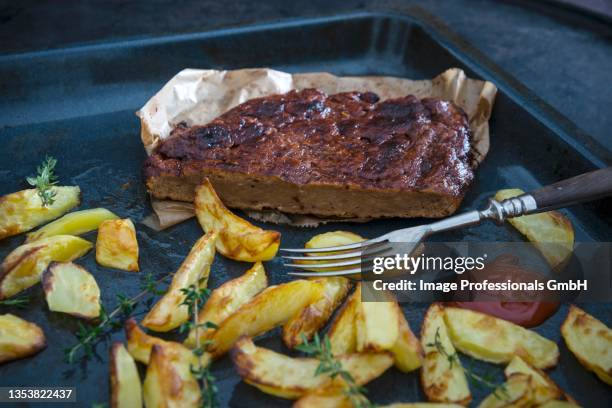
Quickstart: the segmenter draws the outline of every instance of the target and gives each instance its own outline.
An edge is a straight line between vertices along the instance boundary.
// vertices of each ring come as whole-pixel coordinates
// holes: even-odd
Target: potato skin
[[[0,316],[0,364],[6,362],[31,356],[39,352],[47,346],[46,338],[41,328],[36,324],[29,322],[11,314],[4,314]]]
[[[119,342],[115,342],[111,347],[110,352],[110,360],[109,365],[111,389],[111,408],[137,408],[142,407],[142,388],[136,365],[133,359],[125,348],[123,344]]]

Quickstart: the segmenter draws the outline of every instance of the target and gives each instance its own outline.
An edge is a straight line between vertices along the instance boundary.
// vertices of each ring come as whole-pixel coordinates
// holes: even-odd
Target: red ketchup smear
[[[479,292],[478,299],[489,299],[485,301],[459,301],[451,302],[454,306],[477,311],[507,320],[524,327],[531,327],[538,326],[555,313],[559,306],[559,302],[541,301],[508,301],[500,300],[500,294],[491,292]],[[503,282],[509,279],[515,282],[539,280],[544,281],[543,275],[520,266],[518,258],[511,255],[502,255],[486,265],[484,269],[470,272],[470,279],[477,282],[487,278],[491,282]]]

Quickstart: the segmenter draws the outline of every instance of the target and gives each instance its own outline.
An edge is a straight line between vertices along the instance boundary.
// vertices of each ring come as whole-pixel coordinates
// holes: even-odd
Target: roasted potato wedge
[[[245,382],[252,385],[269,394],[288,399],[295,399],[309,392],[332,384],[331,377],[324,375],[314,375],[319,361],[313,358],[293,358],[255,345],[249,337],[243,337],[235,345],[232,350],[232,359],[236,369]],[[378,377],[392,365],[393,361],[390,353],[358,353],[338,357],[344,369],[351,373],[357,384],[362,385]],[[337,381],[341,380],[337,376]]]
[[[460,351],[477,359],[495,363],[506,363],[511,361],[516,354],[537,368],[544,369],[553,367],[557,364],[559,356],[559,350],[556,344],[552,341],[543,337],[537,333],[502,319],[471,310],[453,307],[444,308],[445,319],[449,334],[454,346]]]
[[[588,370],[593,371],[601,380],[612,386],[612,330],[603,323],[576,306],[571,305],[569,311],[568,315],[561,327],[561,333],[568,348],[582,365]]]
[[[52,262],[42,275],[42,284],[48,306],[50,311],[66,313],[80,318],[89,319],[97,318],[100,314],[101,309],[100,298],[100,290],[94,277],[86,270],[80,266],[70,262],[62,263]]]
[[[151,352],[154,345],[158,345],[162,346],[169,352],[180,353],[184,354],[185,359],[191,359],[192,365],[197,366],[199,363],[198,359],[190,350],[180,343],[166,340],[153,336],[147,334],[142,331],[134,319],[128,319],[124,326],[127,342],[127,349],[134,359],[144,364],[149,364]],[[209,358],[206,353],[203,357],[202,364],[208,364]]]
[[[235,312],[222,322],[211,338],[212,343],[208,348],[215,358],[230,350],[236,341],[243,336],[255,337],[287,322],[307,305],[320,297],[324,287],[320,280],[295,280],[290,282],[267,288],[243,305]]]
[[[40,282],[41,276],[51,261],[66,262],[79,258],[91,249],[92,244],[82,238],[66,235],[58,235],[39,240],[35,242],[22,245],[13,250],[4,260],[0,266],[0,299],[8,298]]]
[[[421,331],[421,343],[425,353],[421,374],[421,383],[425,394],[430,401],[467,405],[471,400],[471,395],[464,371],[458,358],[451,365],[448,359],[449,355],[455,354],[455,349],[449,337],[444,317],[444,309],[438,304],[434,303],[430,306],[425,315]]]
[[[228,281],[213,291],[198,317],[198,323],[212,322],[218,326],[241,306],[267,287],[268,283],[265,270],[261,262],[257,262],[243,275],[235,279]],[[201,342],[211,337],[215,330],[200,328],[198,331]],[[188,337],[184,343],[187,347],[195,348],[196,344],[195,330],[191,330]]]
[[[538,408],[580,408],[580,406],[575,403],[570,401],[556,400],[550,400],[538,406]]]
[[[394,365],[400,370],[407,373],[417,369],[422,366],[423,356],[423,349],[418,339],[411,330],[403,312],[396,302],[396,306],[398,310],[398,321],[399,333],[396,342],[390,350],[394,357]]]
[[[558,390],[554,390],[548,387],[537,384],[533,377],[527,374],[519,373],[513,373],[508,378],[506,382],[483,400],[478,407],[481,408],[524,407],[539,407],[543,404],[554,399],[559,396]]]
[[[41,328],[35,324],[26,321],[12,314],[4,314],[0,316],[0,363],[23,358],[33,355],[45,348],[47,344],[45,336]]]
[[[122,344],[117,342],[112,345],[110,355],[110,362],[111,404],[111,408],[137,408],[142,407],[142,390],[141,383],[135,361]]]
[[[143,326],[159,332],[166,332],[174,329],[178,327],[189,319],[188,307],[182,304],[185,299],[185,295],[181,290],[193,285],[203,288],[207,286],[208,279],[215,252],[215,243],[218,237],[217,233],[212,231],[199,239],[194,245],[173,278],[169,288],[162,298],[158,301],[145,317],[142,322]]]
[[[529,240],[542,254],[552,268],[554,268],[563,263],[573,251],[574,241],[574,231],[571,221],[561,213],[557,211],[550,211],[542,213],[512,218],[507,221]],[[495,195],[495,199],[499,201],[525,194],[523,190],[517,189],[506,189],[498,191]]]
[[[515,374],[523,374],[531,376],[534,386],[548,388],[550,389],[551,398],[557,399],[564,398],[570,401],[574,402],[573,398],[563,392],[553,380],[544,372],[534,367],[516,355],[507,366],[504,371],[504,375],[508,378]]]
[[[36,189],[28,189],[13,193],[0,197],[0,240],[4,238],[28,231],[36,227],[59,217],[80,204],[80,188],[76,186],[64,186],[60,187],[52,187],[56,193],[54,203],[48,206],[44,207]]]
[[[357,234],[346,231],[332,231],[313,236],[305,245],[305,248],[319,248],[345,245],[365,241],[366,239]],[[343,269],[340,267],[332,268],[316,269],[308,269],[315,272],[325,272]],[[302,264],[319,264],[326,261],[297,261]],[[342,251],[337,251],[326,253],[329,255],[342,253]]]
[[[101,222],[98,227],[98,233],[96,245],[96,261],[103,266],[128,271],[139,271],[138,261],[139,251],[135,228],[133,222],[129,219],[116,219]]]
[[[348,279],[340,277],[333,277],[329,278],[322,278],[323,292],[320,298],[305,307],[287,322],[283,327],[282,339],[287,347],[292,348],[302,343],[302,334],[309,339],[324,326],[334,311],[346,296],[351,286]]]
[[[358,352],[365,351],[381,351],[391,349],[396,343],[399,336],[399,324],[400,318],[399,314],[401,311],[394,300],[385,301],[381,301],[371,302],[361,302],[355,319],[356,329],[356,346]]]
[[[219,239],[217,243],[217,250],[226,257],[234,260],[250,262],[265,261],[273,259],[277,252],[280,244],[280,233],[269,230],[264,230],[235,215],[225,207],[214,190],[209,180],[205,179],[196,189],[195,202],[195,210],[197,218],[203,229],[207,232],[214,230],[219,232]]]
[[[420,402],[416,402],[412,403],[394,403],[384,406],[380,406],[380,408],[461,408],[463,405],[448,403],[442,403]]]
[[[146,408],[195,408],[200,406],[200,388],[198,383],[191,373],[192,360],[182,353],[175,353],[173,349],[156,343],[152,349],[150,360],[147,369],[143,387],[143,395]]]
[[[338,385],[316,389],[301,396],[292,406],[294,408],[353,408],[353,405],[345,393],[345,389]]]
[[[80,235],[97,229],[102,222],[108,220],[119,219],[116,215],[107,209],[101,208],[97,208],[71,212],[33,232],[27,234],[26,243],[32,242],[42,238],[58,235]]]
[[[328,335],[330,340],[332,355],[338,355],[354,353],[357,349],[356,340],[356,327],[355,320],[358,310],[361,306],[361,283],[358,283],[355,290],[342,307],[332,323]]]

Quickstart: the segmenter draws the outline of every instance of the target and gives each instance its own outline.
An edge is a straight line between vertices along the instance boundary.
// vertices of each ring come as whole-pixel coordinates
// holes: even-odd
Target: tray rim
[[[612,150],[606,147],[543,99],[473,45],[451,29],[445,22],[418,5],[389,5],[376,2],[363,10],[264,21],[240,25],[225,25],[215,29],[177,34],[125,38],[120,40],[98,41],[70,45],[65,47],[5,54],[0,54],[0,65],[26,59],[52,58],[66,55],[141,47],[188,41],[204,40],[233,35],[243,35],[249,33],[333,23],[351,20],[385,18],[417,25],[429,36],[480,77],[495,83],[499,92],[503,93],[551,131],[572,149],[597,169],[612,165]]]

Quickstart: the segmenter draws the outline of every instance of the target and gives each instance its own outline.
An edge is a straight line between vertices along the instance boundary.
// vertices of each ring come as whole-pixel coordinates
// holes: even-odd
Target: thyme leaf
[[[44,160],[41,165],[37,167],[37,175],[28,177],[26,179],[29,185],[36,187],[43,206],[46,207],[52,205],[55,201],[56,192],[52,187],[57,184],[58,178],[54,173],[55,168],[57,161],[54,157],[47,156]]]

